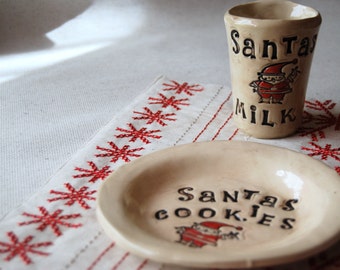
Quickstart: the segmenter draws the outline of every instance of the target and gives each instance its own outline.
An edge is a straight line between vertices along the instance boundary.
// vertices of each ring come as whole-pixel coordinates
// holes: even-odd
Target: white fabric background
[[[139,1],[87,0],[32,0],[28,2],[23,0],[0,0],[0,130],[1,136],[0,169],[1,173],[0,186],[0,217],[19,205],[43,186],[56,171],[105,124],[109,121],[157,76],[163,74],[179,80],[218,84],[230,86],[227,47],[223,18],[225,10],[238,3],[247,1],[159,0]],[[307,97],[339,99],[338,75],[340,58],[339,49],[339,20],[340,0],[301,0],[300,3],[312,6],[321,12],[323,19],[313,64]]]

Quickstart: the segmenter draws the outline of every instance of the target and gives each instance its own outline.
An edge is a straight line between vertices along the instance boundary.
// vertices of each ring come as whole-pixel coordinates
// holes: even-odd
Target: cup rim
[[[268,0],[266,1],[256,1],[234,6],[227,11],[225,15],[230,17],[246,19],[247,21],[251,20],[253,22],[267,22],[271,21],[282,22],[295,22],[316,21],[319,25],[321,22],[321,16],[318,10],[308,6],[292,2],[293,1],[282,1]]]

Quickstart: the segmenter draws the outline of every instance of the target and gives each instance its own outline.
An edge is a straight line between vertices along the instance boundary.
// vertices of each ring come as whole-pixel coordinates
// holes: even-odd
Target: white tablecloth
[[[243,1],[113,1],[106,0],[88,1],[30,1],[29,6],[25,1],[0,1],[0,56],[1,148],[0,215],[6,220],[29,200],[44,193],[65,163],[75,157],[91,138],[97,138],[97,132],[125,108],[131,105],[138,95],[143,94],[154,78],[162,74],[179,82],[190,82],[204,84],[225,85],[224,91],[230,91],[230,83],[226,37],[223,19],[224,12],[230,7]],[[314,7],[321,12],[323,19],[313,64],[307,97],[312,102],[318,101],[327,106],[340,101],[340,91],[337,81],[340,57],[338,50],[339,38],[339,18],[340,2],[336,0],[318,1],[299,1]],[[334,123],[332,135],[332,148],[338,148],[340,139],[338,128]],[[284,146],[296,149],[294,137],[285,140]],[[2,230],[0,242],[6,242],[8,228]],[[329,159],[329,165],[337,168],[338,157]],[[335,118],[340,110],[335,110],[331,109]],[[304,145],[312,150],[315,145]],[[0,254],[0,260],[7,256]],[[88,168],[95,165],[88,163]],[[24,225],[21,230],[27,229]]]

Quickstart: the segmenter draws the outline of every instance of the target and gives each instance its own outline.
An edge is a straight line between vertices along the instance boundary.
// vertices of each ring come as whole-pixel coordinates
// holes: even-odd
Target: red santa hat
[[[262,71],[257,74],[260,75],[268,75],[266,76],[274,75],[278,76],[279,75],[284,75],[283,70],[282,72],[283,67],[289,64],[295,64],[297,63],[297,59],[295,59],[292,61],[285,62],[274,64],[264,67]]]
[[[208,221],[206,222],[201,222],[200,225],[206,227],[213,229],[217,229],[216,230],[222,227],[232,227],[236,229],[237,230],[242,230],[242,227],[230,225],[228,224],[218,222],[214,222]]]

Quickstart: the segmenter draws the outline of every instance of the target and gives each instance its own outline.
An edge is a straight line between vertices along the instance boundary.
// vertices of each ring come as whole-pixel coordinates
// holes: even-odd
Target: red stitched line
[[[148,262],[148,259],[145,259],[137,268],[137,270],[140,270],[144,268]]]
[[[340,113],[336,122],[335,129],[336,130],[340,130]]]
[[[79,259],[80,255],[86,252],[86,251],[94,242],[98,240],[98,238],[103,234],[101,233],[103,232],[99,231],[93,236],[88,243],[83,246],[77,253],[72,256],[72,258],[69,262],[69,263],[65,265],[65,269],[69,269],[70,267],[76,263],[77,259]]]
[[[231,92],[228,97],[223,101],[213,116],[201,131],[194,139],[193,142],[196,142],[197,140],[204,132],[208,127],[215,119],[219,113],[222,109],[224,105],[228,102],[231,96]]]
[[[233,114],[233,112],[232,112],[227,119],[219,129],[212,139],[212,141],[216,139],[217,136],[219,135],[221,131],[230,120],[232,118]]]
[[[238,128],[236,129],[235,130],[231,136],[230,136],[228,140],[232,140],[238,132],[240,130]]]
[[[96,265],[102,258],[107,252],[115,246],[115,242],[112,242],[109,246],[104,249],[93,262],[87,269],[88,270],[92,270]]]
[[[329,109],[324,106],[324,103],[323,103],[318,100],[316,100],[316,104],[320,106],[319,107],[331,118],[334,118],[333,114],[329,111]],[[332,101],[331,100],[327,100],[325,104],[329,105],[328,104]]]
[[[126,252],[121,258],[114,266],[112,269],[113,270],[119,269],[118,268],[123,262],[130,254],[129,252]]]

